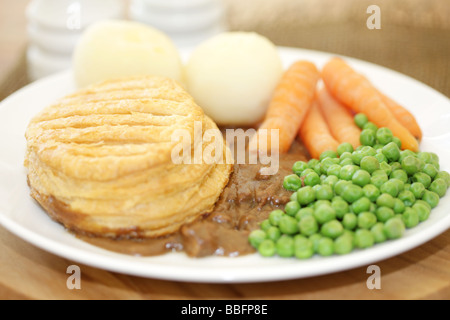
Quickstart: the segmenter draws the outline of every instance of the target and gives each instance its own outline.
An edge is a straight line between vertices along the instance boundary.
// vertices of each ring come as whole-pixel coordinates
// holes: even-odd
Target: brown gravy
[[[191,257],[204,257],[213,255],[220,256],[237,256],[249,254],[255,252],[254,248],[248,243],[248,235],[259,226],[259,223],[268,218],[269,213],[276,208],[283,207],[289,200],[292,193],[287,191],[283,187],[283,180],[286,175],[292,174],[292,167],[295,162],[301,160],[306,161],[306,152],[302,145],[295,143],[289,154],[281,155],[279,171],[276,175],[270,176],[260,175],[261,165],[236,165],[227,186],[223,191],[217,203],[213,212],[198,219],[194,222],[183,226],[179,232],[163,238],[134,240],[128,239],[115,240],[78,235],[80,239],[96,246],[112,251],[130,255],[143,256],[154,256],[176,251],[182,251]]]

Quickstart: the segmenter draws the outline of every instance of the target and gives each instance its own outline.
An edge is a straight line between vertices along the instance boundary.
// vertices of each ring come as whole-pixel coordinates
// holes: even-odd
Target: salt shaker
[[[147,24],[167,34],[174,42],[179,47],[192,47],[209,38],[221,32],[227,31],[226,16],[226,9],[223,0],[131,0],[130,11],[129,17],[133,20]]]
[[[26,13],[28,23],[27,27],[29,44],[27,53],[28,71],[29,80],[33,81],[57,72],[70,68],[72,55],[78,40],[86,27],[99,20],[106,19],[123,19],[125,16],[125,4],[123,0],[32,0],[27,8]]]

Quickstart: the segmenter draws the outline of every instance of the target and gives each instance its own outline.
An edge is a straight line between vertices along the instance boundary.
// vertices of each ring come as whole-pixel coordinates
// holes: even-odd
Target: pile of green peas
[[[293,192],[290,200],[283,210],[279,209],[272,211],[267,219],[260,224],[260,228],[251,232],[249,242],[263,256],[295,257],[299,259],[307,259],[317,254],[321,256],[342,255],[349,253],[356,249],[364,249],[386,241],[401,238],[406,230],[428,219],[432,209],[436,207],[450,186],[450,173],[440,170],[439,159],[436,154],[429,152],[421,152],[415,153],[409,150],[401,150],[401,141],[387,128],[379,128],[368,120],[364,114],[357,114],[353,120],[362,130],[360,137],[361,145],[355,151],[350,143],[342,143],[336,151],[326,151],[317,159],[296,162],[292,169],[294,174],[284,177],[283,188]]]

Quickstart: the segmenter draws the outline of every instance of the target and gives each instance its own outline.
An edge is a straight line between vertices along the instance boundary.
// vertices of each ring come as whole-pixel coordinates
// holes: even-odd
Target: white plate
[[[182,253],[172,253],[156,257],[134,257],[107,251],[88,244],[77,239],[58,224],[52,221],[40,207],[30,198],[23,164],[25,145],[24,133],[29,120],[44,107],[74,90],[71,72],[69,71],[36,82],[14,94],[0,105],[0,223],[17,236],[47,251],[75,262],[115,272],[138,276],[178,281],[223,283],[238,282],[259,282],[291,279],[326,274],[372,264],[384,259],[389,258],[421,245],[450,228],[450,194],[443,198],[438,207],[434,209],[429,219],[415,228],[407,231],[403,238],[377,245],[369,249],[357,251],[344,256],[316,257],[306,261],[300,261],[295,259],[263,258],[256,254],[237,258],[212,257],[199,259],[189,258]],[[369,78],[384,92],[408,107],[417,117],[420,124],[424,131],[424,138],[420,148],[424,151],[434,151],[441,157],[442,170],[450,170],[450,102],[448,98],[419,82],[393,71],[368,63],[352,59],[346,58],[351,65]],[[316,63],[319,68],[330,58],[330,54],[297,49],[279,48],[286,67],[298,59],[305,59]],[[190,53],[184,52],[184,58]]]

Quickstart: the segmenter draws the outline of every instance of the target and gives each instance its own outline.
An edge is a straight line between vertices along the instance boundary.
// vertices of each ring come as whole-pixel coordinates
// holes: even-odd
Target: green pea
[[[318,184],[320,184],[321,181],[319,176],[316,172],[312,172],[308,174],[307,174],[304,179],[304,184],[307,186],[314,186]]]
[[[317,159],[313,159],[315,158],[311,159],[310,159],[307,164],[308,164],[308,168],[313,169],[316,165],[320,163],[321,162]]]
[[[414,156],[407,156],[401,162],[403,170],[410,176],[412,176],[417,173],[422,169],[421,166],[421,160]]]
[[[332,164],[334,165],[329,166],[327,171],[327,175],[329,176],[333,175],[334,176],[339,177],[339,174],[341,169],[341,165],[336,164]]]
[[[308,168],[304,170],[303,170],[299,176],[300,178],[304,178],[305,177],[309,174],[312,173],[316,173],[313,169],[309,168]]]
[[[276,242],[276,252],[280,257],[284,257],[286,258],[294,256],[295,251],[294,246],[294,241],[293,237],[285,235],[282,235]]]
[[[350,203],[352,203],[356,201],[362,197],[363,196],[363,192],[361,187],[357,185],[351,184],[344,189],[341,195],[344,200]]]
[[[384,234],[386,235],[387,239],[397,239],[402,237],[405,231],[405,225],[402,219],[400,218],[395,217],[390,219],[384,224]]]
[[[330,221],[334,220],[336,217],[336,212],[333,208],[332,206],[326,205],[322,205],[320,206],[314,210],[314,214],[313,215],[319,224],[323,224]]]
[[[266,232],[271,226],[272,228],[272,225],[269,219],[267,219],[263,220],[260,224],[260,228],[264,231]]]
[[[278,227],[279,227],[281,233],[283,234],[292,235],[298,233],[299,230],[298,225],[298,221],[293,217],[286,215],[284,215],[284,216],[280,218]]]
[[[412,191],[408,190],[403,190],[405,191],[400,192],[398,196],[399,199],[404,202],[404,203],[406,207],[410,207],[415,203],[416,199]]]
[[[331,205],[331,207],[335,210],[336,216],[337,218],[341,219],[343,218],[345,214],[349,212],[349,206],[347,202],[343,200],[339,200],[337,201],[333,201]]]
[[[290,201],[296,201],[297,202],[298,201],[297,197],[297,193],[295,192],[293,192],[290,197]]]
[[[358,220],[357,216],[353,213],[347,213],[343,216],[342,223],[343,227],[348,230],[354,230],[357,226]]]
[[[407,207],[402,215],[402,218],[406,228],[411,228],[416,227],[419,223],[419,216],[417,211],[412,208],[408,207]]]
[[[276,209],[278,210],[273,210],[269,215],[269,220],[272,226],[278,226],[280,219],[284,216],[284,212],[282,210]]]
[[[271,257],[275,255],[276,251],[276,247],[275,242],[269,239],[265,239],[267,240],[262,241],[258,248],[258,251],[262,256],[267,257]]]
[[[326,205],[331,206],[331,201],[327,199],[323,199],[321,200],[317,200],[314,204],[313,208],[315,209],[322,205]]]
[[[399,192],[399,185],[396,181],[388,180],[382,186],[381,184],[380,190],[382,193],[386,193],[391,195],[393,197],[397,197],[397,196]],[[399,179],[398,181],[400,181]]]
[[[364,212],[358,215],[358,228],[365,229],[369,229],[373,227],[377,222],[377,216],[374,214],[370,212]]]
[[[291,191],[295,191],[299,190],[302,186],[302,181],[300,177],[295,174],[287,176],[284,179],[283,186],[286,190]]]
[[[427,163],[424,166],[423,170],[422,168],[423,173],[427,174],[429,176],[433,179],[435,178],[438,173],[438,171],[434,165]]]
[[[380,162],[380,170],[382,170],[389,176],[391,174],[392,170],[391,166],[386,162],[382,162],[381,164]]]
[[[305,186],[297,191],[297,198],[300,205],[304,206],[309,204],[316,200],[315,191],[309,186]]]
[[[401,154],[400,150],[398,146],[395,142],[391,142],[387,144],[382,148],[382,152],[387,159],[391,162],[395,162],[399,160]]]
[[[422,203],[418,203],[416,202],[413,206],[412,208],[418,213],[420,223],[421,222],[425,221],[429,218],[431,211],[431,209],[426,205]]]
[[[377,220],[381,222],[385,222],[394,217],[395,215],[395,213],[393,209],[386,207],[378,207],[376,210],[376,214]]]
[[[319,200],[330,200],[333,198],[334,194],[332,189],[331,186],[324,184],[326,185],[318,185],[316,189],[316,199]]]
[[[422,172],[418,172],[413,175],[412,180],[414,182],[418,182],[423,184],[425,188],[429,188],[430,184],[431,184],[432,180],[430,176]]]
[[[353,236],[349,235],[345,233],[334,240],[334,249],[336,254],[340,255],[344,255],[349,253],[352,252],[353,248]]]
[[[339,174],[339,178],[343,180],[350,181],[351,181],[353,176],[359,169],[359,167],[355,165],[347,165],[342,167]]]
[[[342,223],[337,220],[332,220],[323,224],[320,231],[323,236],[328,237],[334,239],[338,237],[343,234],[344,230]]]
[[[361,197],[361,198],[357,200],[352,204],[352,208],[354,213],[357,214],[367,211],[369,211],[372,203],[371,202],[367,197]]]
[[[382,243],[386,241],[387,240],[386,236],[384,232],[384,224],[381,222],[377,222],[370,230],[372,234],[373,234],[375,243]]]
[[[287,203],[285,207],[285,213],[290,216],[294,217],[300,209],[301,207],[298,201],[291,201]],[[295,192],[294,194],[296,194]]]
[[[394,202],[394,197],[392,197],[392,195],[385,193],[383,193],[377,198],[376,203],[379,207],[383,207],[394,208],[395,200]]]
[[[326,184],[329,185],[333,190],[335,185],[339,180],[339,178],[338,177],[334,175],[329,175],[331,176],[326,177],[324,181],[323,180],[323,184]]]
[[[327,237],[322,237],[319,241],[318,243],[317,252],[320,255],[326,257],[326,256],[330,256],[334,254],[334,241],[331,239]]]
[[[432,157],[431,153],[427,152],[418,152],[417,155],[418,158],[422,160],[426,163],[431,163],[429,162],[433,161],[433,155]]]
[[[377,127],[373,122],[368,121],[370,122],[368,122],[364,125],[362,129],[365,130],[370,129],[374,131],[375,133],[378,129],[378,125]]]
[[[308,169],[308,164],[306,162],[302,161],[299,161],[295,163],[292,168],[293,173],[297,174],[299,177],[303,171],[307,169]]]
[[[361,132],[360,137],[360,143],[364,146],[371,146],[373,147],[376,143],[377,140],[376,133],[377,132],[372,129],[365,129]]]
[[[307,208],[303,208],[298,211],[295,217],[298,220],[296,221],[300,221],[304,218],[308,216],[313,216],[314,212],[314,209],[310,207],[305,207]]]
[[[334,165],[339,163],[339,159],[329,157],[324,159],[320,162],[321,172],[323,174],[327,174],[327,172],[330,166]]]
[[[400,157],[398,161],[398,162],[402,163],[402,162],[405,158],[409,156],[416,157],[417,157],[417,154],[410,150],[406,149],[407,150],[402,150],[400,153]]]
[[[307,238],[312,242],[313,246],[313,251],[316,252],[317,252],[319,242],[322,237],[323,236],[319,233],[316,233],[312,235]]]
[[[401,140],[397,137],[394,136],[393,138],[393,142],[397,145],[400,150],[402,146],[402,144]]]
[[[346,152],[351,153],[355,150],[354,149],[351,143],[346,142],[348,143],[343,143],[338,146],[337,151],[338,154],[341,158],[343,153],[344,154]]]
[[[373,246],[375,242],[374,235],[372,234],[370,230],[364,229],[359,229],[355,232],[355,236],[354,240],[355,246],[362,249],[371,247]]]
[[[329,150],[325,151],[320,155],[319,160],[321,161],[327,158],[338,158],[338,155],[336,151],[332,150]]]
[[[397,198],[395,199],[394,200],[394,205],[393,209],[396,214],[403,213],[406,207],[403,201]]]
[[[363,191],[364,197],[368,198],[370,201],[375,202],[376,200],[379,196],[381,194],[379,189],[374,185],[370,184],[363,186]]]
[[[357,171],[356,171],[352,178],[352,181],[353,183],[362,187],[370,183],[371,179],[371,176],[367,171],[363,170],[359,170]]]
[[[281,237],[281,232],[279,228],[274,226],[270,227],[266,232],[265,230],[267,238],[275,242],[276,241]]]
[[[384,154],[382,153],[378,153],[375,155],[375,159],[380,163],[384,162],[388,162],[388,160]]]
[[[309,239],[301,235],[296,235],[294,238],[294,254],[296,258],[301,259],[307,259],[313,256],[314,254],[314,247],[313,242]]]
[[[403,183],[407,183],[408,181],[408,174],[404,171],[399,169],[391,172],[390,177],[392,179],[397,179],[403,182]]]
[[[414,204],[421,204],[427,207],[431,212],[432,208],[431,205],[427,202],[423,200],[416,200],[416,203]]]
[[[418,182],[414,182],[411,186],[409,191],[411,191],[414,195],[416,199],[421,199],[426,189],[424,185],[422,183]]]
[[[352,184],[350,181],[343,180],[340,180],[335,184],[334,188],[334,192],[337,194],[335,195],[341,195],[345,188]]]
[[[379,143],[377,143],[372,147],[376,150],[377,150],[377,154],[380,154],[378,151],[382,151],[380,150],[385,146]]]
[[[443,179],[446,183],[448,189],[450,186],[450,174],[448,172],[444,171],[441,171],[436,174],[435,179]]]
[[[362,129],[369,121],[366,115],[362,113],[359,113],[354,116],[354,121],[357,126]]]
[[[438,194],[432,191],[426,190],[422,198],[422,200],[423,200],[429,204],[432,209],[436,207],[439,203],[439,201],[440,199]]]
[[[376,137],[379,143],[383,145],[387,145],[388,143],[392,142],[394,137],[392,131],[388,128],[379,128],[376,133]]]
[[[430,184],[429,190],[436,193],[437,194],[442,198],[446,194],[447,190],[447,185],[444,179],[440,178],[436,179]]]
[[[388,164],[390,164],[392,171],[391,173],[397,170],[401,170],[402,168],[400,163],[398,162],[391,162]]]
[[[254,248],[258,248],[261,243],[267,238],[266,234],[263,230],[257,229],[258,230],[253,230],[250,234],[248,240],[249,238],[249,242]]]
[[[300,220],[299,225],[298,223],[300,233],[306,236],[310,236],[318,232],[319,230],[319,226],[316,220],[313,216],[307,216]]]
[[[341,167],[348,165],[352,165],[354,164],[352,159],[351,158],[348,158],[340,160],[340,163],[338,163],[342,166]]]
[[[377,188],[381,188],[382,185],[388,181],[388,179],[387,175],[375,175],[371,177],[370,184],[371,184],[377,187]]]

